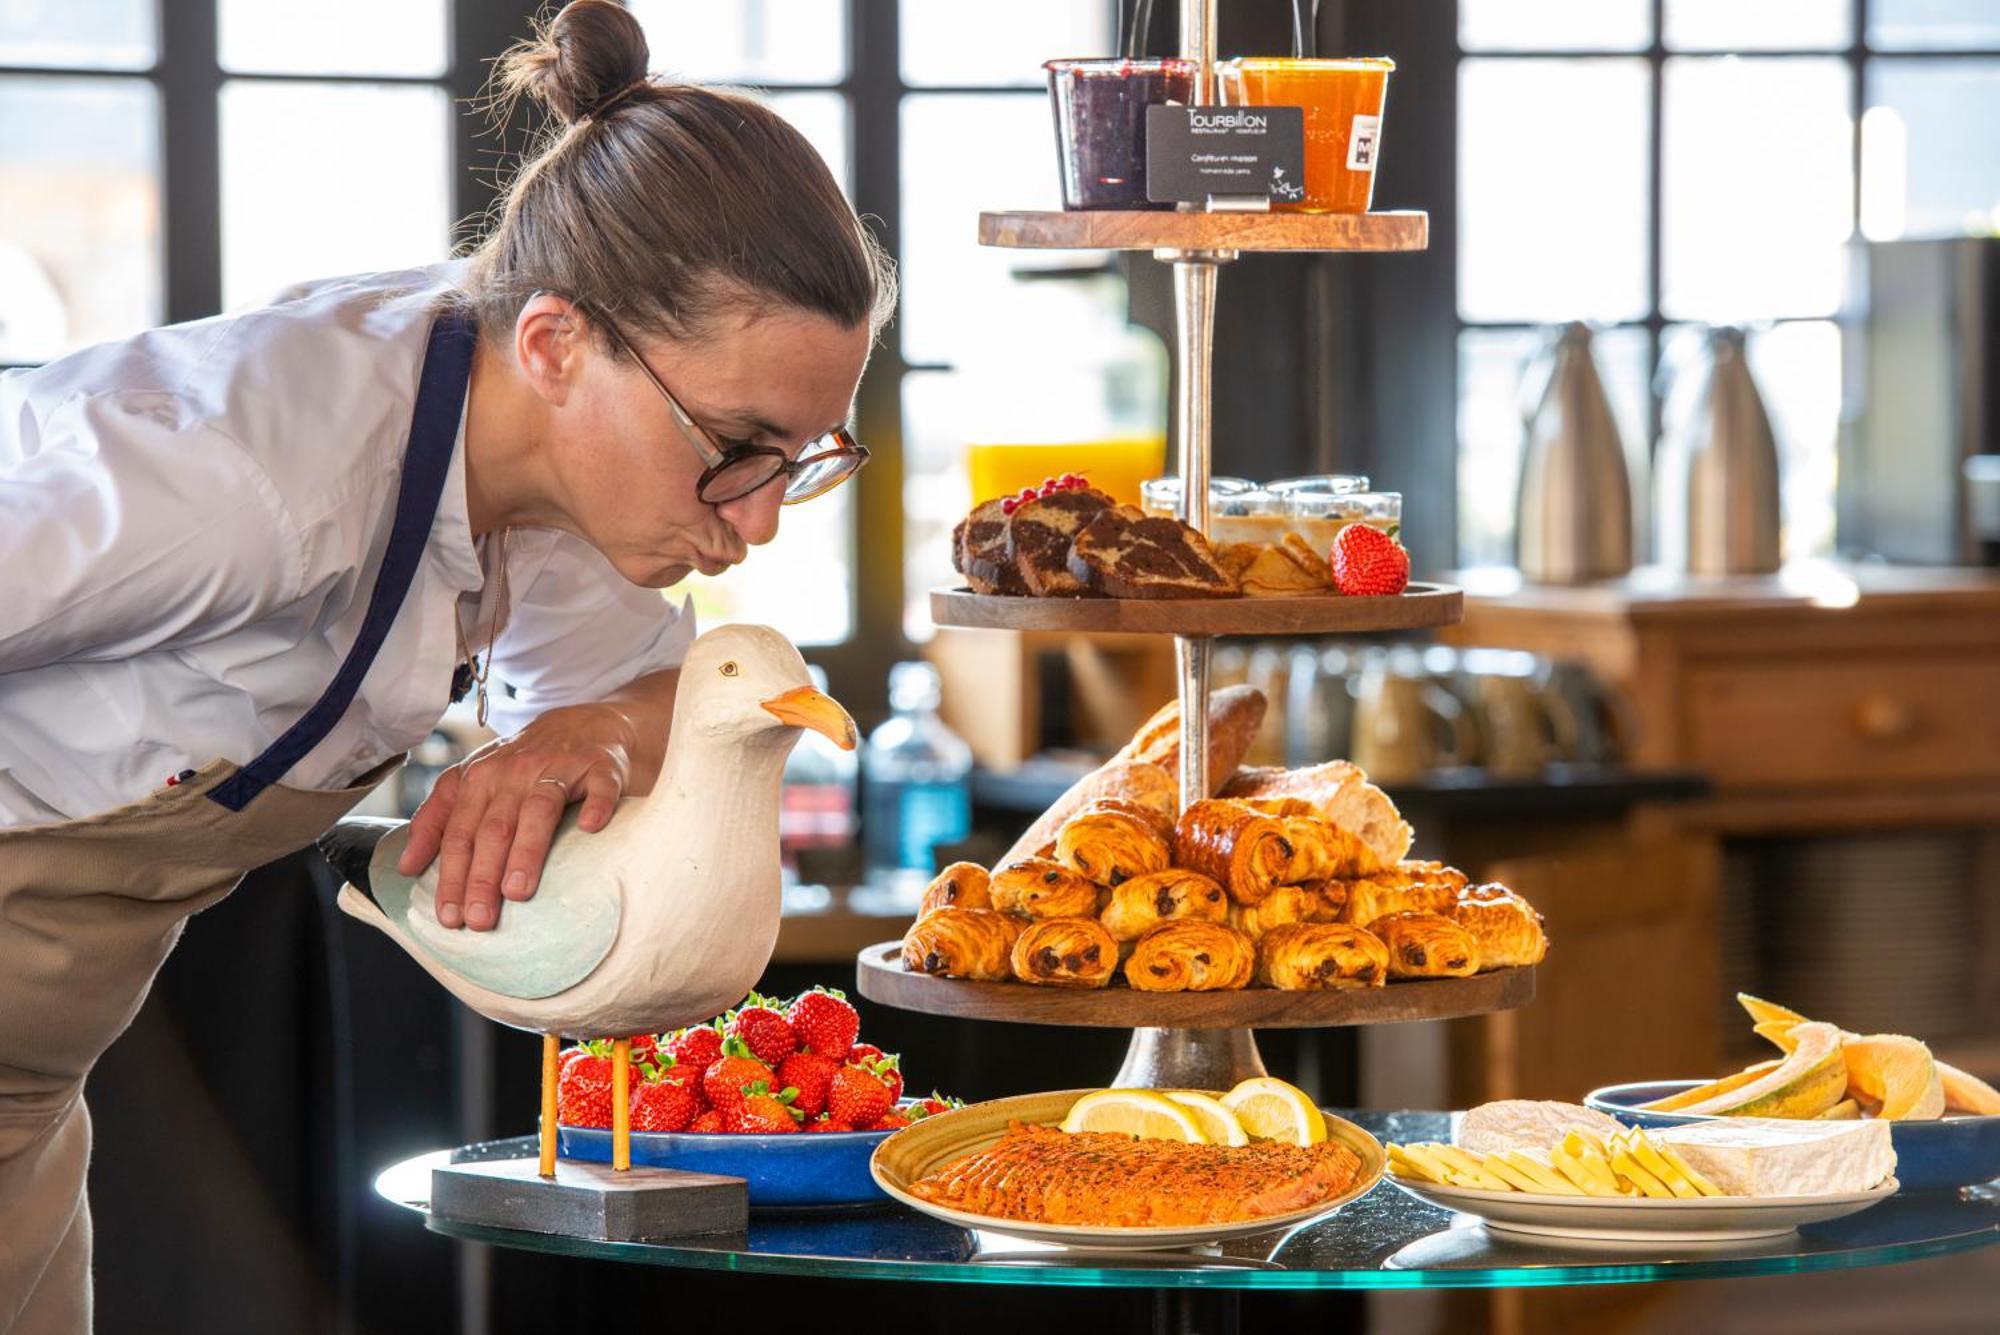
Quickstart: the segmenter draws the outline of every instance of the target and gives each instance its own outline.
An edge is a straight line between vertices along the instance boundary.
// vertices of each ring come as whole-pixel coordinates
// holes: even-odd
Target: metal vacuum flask
[[[1749,370],[1744,331],[1726,327],[1712,330],[1702,357],[1675,377],[1667,397],[1664,430],[1655,465],[1658,555],[1663,565],[1702,575],[1771,573],[1780,567],[1780,465],[1771,423]]]
[[[1517,563],[1526,579],[1548,583],[1576,583],[1625,575],[1633,564],[1632,491],[1624,447],[1594,363],[1589,327],[1571,322],[1555,340],[1548,382],[1527,422],[1527,440],[1516,512]]]

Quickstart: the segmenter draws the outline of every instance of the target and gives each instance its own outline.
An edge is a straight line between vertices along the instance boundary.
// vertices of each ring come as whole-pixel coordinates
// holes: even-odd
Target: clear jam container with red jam
[[[1154,203],[1146,197],[1146,110],[1155,105],[1190,105],[1199,68],[1196,62],[1175,58],[1054,59],[1045,64],[1052,100],[1065,210],[1164,210],[1174,208],[1172,202]]]

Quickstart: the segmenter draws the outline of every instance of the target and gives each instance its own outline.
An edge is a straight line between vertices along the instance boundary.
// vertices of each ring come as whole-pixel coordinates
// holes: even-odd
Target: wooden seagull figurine
[[[698,637],[683,664],[663,768],[650,795],[622,800],[612,821],[596,834],[576,831],[572,812],[558,828],[532,899],[507,903],[493,931],[440,928],[433,910],[437,863],[413,879],[395,870],[409,834],[408,822],[344,820],[319,841],[329,860],[347,880],[338,900],[341,909],[384,932],[458,999],[494,1021],[544,1034],[543,1173],[553,1172],[556,1045],[561,1035],[588,1037],[657,1032],[707,1019],[741,1000],[760,978],[776,942],[780,910],[778,807],[783,766],[803,727],[819,731],[847,750],[857,744],[854,722],[840,705],[812,686],[799,651],[768,626],[724,625]],[[629,1163],[626,1062],[617,1059],[614,1086],[614,1166]]]

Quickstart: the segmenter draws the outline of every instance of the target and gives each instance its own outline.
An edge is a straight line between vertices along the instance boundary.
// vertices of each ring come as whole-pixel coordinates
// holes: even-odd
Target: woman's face
[[[574,378],[551,422],[550,463],[561,507],[579,535],[606,556],[623,577],[641,586],[665,588],[696,572],[712,576],[745,559],[749,546],[768,543],[778,530],[783,479],[743,497],[714,506],[698,499],[697,483],[708,465],[687,438],[669,406],[638,366],[607,354],[602,340],[591,336],[573,365]],[[866,323],[849,329],[822,315],[788,310],[745,317],[721,316],[698,336],[682,340],[629,335],[637,352],[720,450],[739,443],[777,446],[793,457],[808,440],[845,423],[872,341]]]

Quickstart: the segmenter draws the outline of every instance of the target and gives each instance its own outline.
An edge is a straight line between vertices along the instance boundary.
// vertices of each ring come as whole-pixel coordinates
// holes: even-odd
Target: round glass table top
[[[1047,1247],[957,1227],[891,1203],[830,1213],[752,1213],[746,1232],[706,1235],[660,1243],[629,1243],[466,1225],[427,1215],[427,1226],[440,1234],[539,1252],[671,1267],[846,1278],[1054,1286],[1258,1289],[1357,1289],[1527,1287],[1750,1276],[1887,1265],[2000,1243],[2000,1183],[1936,1194],[1901,1193],[1856,1214],[1777,1237],[1744,1242],[1666,1245],[1539,1240],[1488,1231],[1478,1220],[1425,1205],[1385,1180],[1366,1196],[1310,1224],[1189,1252],[1093,1252]],[[382,1171],[374,1185],[384,1198],[421,1212],[427,1209],[431,1168],[447,1163],[531,1157],[536,1149],[532,1136],[419,1155]],[[1447,1113],[1338,1111],[1385,1141],[1410,1142],[1448,1138]]]

